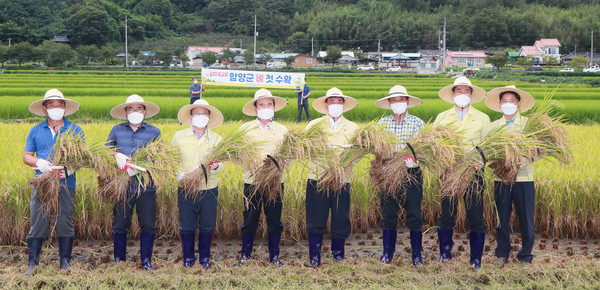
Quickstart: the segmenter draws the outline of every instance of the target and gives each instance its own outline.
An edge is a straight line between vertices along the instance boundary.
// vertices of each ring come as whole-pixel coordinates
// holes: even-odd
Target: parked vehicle
[[[501,69],[497,67],[492,67],[492,69],[490,70],[497,72],[511,71],[513,70],[509,68],[505,68]]]
[[[587,67],[583,69],[583,72],[600,72],[600,67],[598,66],[593,66],[591,67]]]
[[[524,70],[526,71],[543,71],[543,68],[539,66],[531,66],[533,67],[529,67]]]
[[[286,66],[286,64],[278,61],[274,62],[271,62],[267,63],[266,67],[269,68],[282,68]]]
[[[372,65],[368,64],[370,65],[360,65],[356,68],[359,70],[364,71],[370,71],[375,69]]]
[[[574,69],[572,68],[565,68],[559,71],[560,72],[574,72]]]
[[[211,65],[210,68],[218,68],[216,69],[222,68],[226,68],[226,65],[225,65],[221,63],[218,63]]]
[[[401,72],[402,70],[403,69],[399,66],[395,66],[397,67],[390,67],[385,70],[388,72]]]

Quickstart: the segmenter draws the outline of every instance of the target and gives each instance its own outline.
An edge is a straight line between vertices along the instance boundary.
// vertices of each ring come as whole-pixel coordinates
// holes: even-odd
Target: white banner
[[[254,87],[277,88],[295,89],[304,83],[305,73],[299,73],[274,72],[260,71],[225,70],[221,69],[210,69],[202,68],[201,77],[202,84],[207,85],[235,86],[242,87]]]

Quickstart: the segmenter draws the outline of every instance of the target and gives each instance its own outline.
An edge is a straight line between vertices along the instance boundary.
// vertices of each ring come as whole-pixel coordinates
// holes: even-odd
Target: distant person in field
[[[199,83],[198,81],[198,77],[193,76],[195,77],[192,78],[193,84],[189,86],[190,98],[190,104],[192,104],[197,100],[201,99],[202,98],[202,94],[205,90],[205,89],[204,85]]]
[[[407,167],[410,181],[403,185],[401,190],[397,192],[381,192],[381,208],[383,219],[383,252],[380,258],[382,262],[388,263],[392,261],[395,251],[397,235],[398,212],[401,204],[406,212],[406,217],[410,230],[411,251],[413,265],[418,268],[424,266],[421,253],[422,247],[422,221],[423,179],[419,163],[415,156],[408,155],[404,159],[403,165]],[[394,134],[398,139],[400,148],[406,147],[418,134],[424,127],[424,122],[419,118],[408,113],[407,109],[420,105],[421,99],[408,94],[406,88],[400,85],[394,85],[387,96],[375,102],[376,106],[385,109],[392,109],[393,115],[382,118],[377,125]]]
[[[345,251],[345,242],[350,234],[350,219],[349,215],[350,207],[350,173],[346,176],[341,192],[337,192],[317,187],[317,181],[325,175],[326,167],[317,161],[308,163],[309,171],[306,192],[306,218],[309,241],[309,268],[317,268],[321,263],[321,249],[329,215],[331,210],[331,250],[333,259],[339,262],[344,259]],[[316,99],[313,103],[313,108],[318,112],[325,115],[308,123],[307,128],[323,123],[324,131],[329,135],[328,139],[331,145],[335,149],[337,154],[341,154],[345,146],[352,145],[348,142],[359,128],[357,124],[346,119],[341,115],[357,106],[358,101],[352,97],[344,95],[340,89],[334,87],[328,90],[325,96]]]
[[[116,125],[110,131],[106,145],[116,147],[115,158],[119,170],[130,176],[126,197],[121,201],[114,204],[113,209],[114,216],[112,225],[114,246],[114,255],[115,263],[127,260],[127,234],[131,225],[132,214],[135,206],[139,225],[141,229],[140,247],[141,257],[141,264],[144,270],[154,270],[152,263],[152,255],[155,236],[156,189],[152,183],[143,188],[141,177],[136,176],[139,172],[131,167],[128,163],[137,151],[158,139],[161,134],[160,129],[143,121],[154,116],[160,111],[158,106],[150,102],[146,102],[139,95],[135,94],[128,97],[125,103],[114,107],[110,112],[113,118],[120,120],[126,120],[127,122]]]
[[[511,185],[498,179],[494,180],[494,197],[498,218],[498,223],[496,229],[496,237],[497,245],[495,252],[497,259],[493,264],[497,266],[502,266],[507,263],[512,248],[510,240],[510,218],[514,202],[521,229],[522,248],[517,252],[517,259],[523,263],[531,263],[533,259],[532,251],[534,244],[534,223],[535,201],[534,169],[533,161],[525,158],[518,165],[518,173],[515,184]],[[485,134],[498,129],[507,130],[515,132],[522,132],[529,118],[520,115],[532,108],[535,102],[532,95],[513,86],[492,89],[487,95],[485,102],[490,109],[503,113],[503,117],[493,122],[484,129]]]
[[[298,98],[298,116],[297,121],[298,123],[302,122],[302,111],[304,110],[305,113],[308,121],[309,121],[310,123],[311,119],[309,111],[309,101],[308,99],[311,94],[310,88],[309,87],[306,83],[306,77],[304,80],[304,84],[300,86],[296,87],[295,93],[297,94]]]
[[[451,109],[441,112],[434,121],[434,126],[445,125],[455,129],[462,138],[464,151],[476,150],[473,146],[478,143],[484,136],[484,128],[491,123],[489,116],[473,107],[472,104],[482,101],[485,97],[485,90],[477,86],[472,85],[470,80],[465,77],[460,77],[455,80],[454,84],[446,86],[439,90],[438,95],[441,99],[454,105]],[[467,224],[470,231],[470,264],[476,269],[481,268],[481,259],[483,252],[485,240],[485,229],[483,211],[483,195],[484,191],[483,164],[478,163],[473,165],[477,172],[464,196]],[[453,230],[455,226],[458,200],[454,197],[442,197],[441,206],[440,224],[438,228],[438,232],[440,255],[440,261],[450,260],[452,256],[453,238]]]
[[[67,270],[70,266],[74,236],[73,214],[76,183],[76,174],[67,169],[53,169],[52,165],[59,166],[61,164],[52,164],[54,146],[58,136],[67,133],[77,134],[83,136],[83,130],[78,126],[65,118],[78,111],[79,105],[76,101],[65,99],[62,93],[56,89],[50,89],[45,94],[44,99],[33,102],[28,109],[33,114],[47,119],[34,127],[29,132],[25,146],[23,159],[24,163],[32,167],[37,167],[35,175],[51,172],[55,174],[56,178],[60,180],[58,203],[58,214],[52,218],[56,221],[54,225],[59,244],[59,259],[61,270]],[[44,205],[38,200],[35,186],[32,191],[30,205],[30,228],[27,238],[29,265],[25,275],[29,276],[39,262],[40,254],[43,242],[47,239],[50,233],[50,214],[44,210]]]
[[[198,241],[199,263],[205,269],[211,269],[210,256],[211,242],[216,223],[218,191],[218,174],[224,171],[225,165],[215,161],[211,161],[206,169],[206,178],[198,192],[193,193],[187,192],[179,185],[178,190],[178,205],[180,226],[179,230],[182,242],[183,258],[184,267],[192,267],[195,262],[195,241],[196,229],[199,229]],[[181,123],[189,127],[174,134],[172,144],[178,149],[180,164],[180,170],[176,176],[179,183],[187,174],[195,170],[221,141],[222,137],[210,129],[220,126],[223,122],[223,114],[216,108],[212,106],[205,100],[197,100],[193,104],[184,106],[179,110],[178,118]]]
[[[256,178],[249,169],[245,169],[242,177],[244,184],[243,192],[245,196],[243,218],[243,223],[241,229],[242,241],[241,260],[234,265],[241,266],[247,260],[251,259],[254,237],[257,229],[262,207],[264,211],[267,225],[269,257],[270,262],[278,266],[284,266],[279,257],[279,247],[283,226],[281,221],[282,207],[282,198],[281,194],[270,201],[265,193],[259,191],[254,194],[255,190],[254,183]],[[241,126],[242,130],[250,129],[247,134],[253,142],[263,142],[259,147],[260,160],[267,158],[274,153],[288,131],[286,127],[274,121],[274,112],[278,111],[287,105],[287,101],[283,98],[274,95],[267,89],[260,89],[255,92],[254,99],[243,105],[243,113],[249,116],[256,116],[257,119],[246,123]],[[281,182],[281,193],[283,193],[283,176]]]

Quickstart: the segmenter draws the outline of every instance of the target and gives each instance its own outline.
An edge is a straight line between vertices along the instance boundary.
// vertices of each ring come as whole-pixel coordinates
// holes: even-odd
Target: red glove
[[[216,170],[219,166],[219,162],[215,161],[211,161],[208,165],[209,169],[212,170]]]
[[[408,168],[415,168],[419,166],[419,163],[411,156],[407,156],[404,158],[403,165],[406,166]]]

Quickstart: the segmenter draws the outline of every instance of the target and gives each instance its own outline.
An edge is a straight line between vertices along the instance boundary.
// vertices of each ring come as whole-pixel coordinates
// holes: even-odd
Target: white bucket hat
[[[476,86],[472,85],[470,80],[465,77],[458,77],[454,82],[454,84],[446,86],[439,90],[438,96],[446,102],[454,104],[454,101],[452,95],[452,89],[457,86],[462,85],[470,87],[473,91],[472,94],[471,103],[477,103],[482,101],[485,97],[486,92],[483,88]]]
[[[210,111],[209,124],[206,126],[210,129],[215,128],[219,126],[223,123],[224,118],[222,112],[215,107],[211,106],[205,99],[196,100],[193,104],[186,105],[181,108],[178,113],[178,120],[184,125],[192,126],[191,115],[191,111],[195,108],[204,108]]]
[[[45,101],[52,100],[61,100],[65,102],[65,112],[64,116],[67,116],[73,114],[78,111],[80,105],[76,101],[64,98],[64,95],[57,89],[49,89],[45,94],[43,99],[35,101],[29,105],[28,109],[32,114],[43,117],[47,117],[44,113],[42,108]]]
[[[133,94],[127,98],[126,103],[118,105],[111,109],[110,113],[113,118],[123,120],[127,120],[127,115],[125,111],[125,108],[130,105],[139,104],[146,106],[146,114],[145,118],[150,118],[158,114],[160,108],[156,104],[149,102],[145,102],[142,97],[136,94]]]
[[[395,85],[389,90],[389,94],[385,97],[380,99],[375,102],[376,106],[385,109],[391,109],[390,104],[388,99],[396,97],[408,97],[409,99],[408,103],[407,108],[411,108],[416,106],[422,103],[422,101],[420,98],[410,95],[409,96],[405,87],[400,85]]]
[[[250,101],[245,104],[242,109],[243,113],[249,116],[257,116],[256,110],[254,105],[257,100],[265,98],[269,98],[273,99],[275,104],[274,111],[278,111],[287,105],[287,100],[281,97],[277,96],[273,96],[271,92],[267,89],[261,88],[255,92],[253,100]]]
[[[500,94],[507,92],[512,92],[516,93],[520,96],[519,109],[520,112],[525,112],[529,110],[534,106],[535,102],[534,97],[530,94],[525,91],[518,89],[513,84],[508,86],[495,88],[489,91],[486,97],[485,102],[488,108],[498,112],[502,112],[500,105]]]
[[[339,97],[344,99],[344,108],[343,112],[347,112],[357,106],[358,100],[349,96],[344,95],[340,89],[333,87],[326,92],[326,95],[321,97],[314,100],[312,105],[315,110],[320,113],[324,114],[328,114],[328,110],[326,104],[326,100],[331,97]]]

